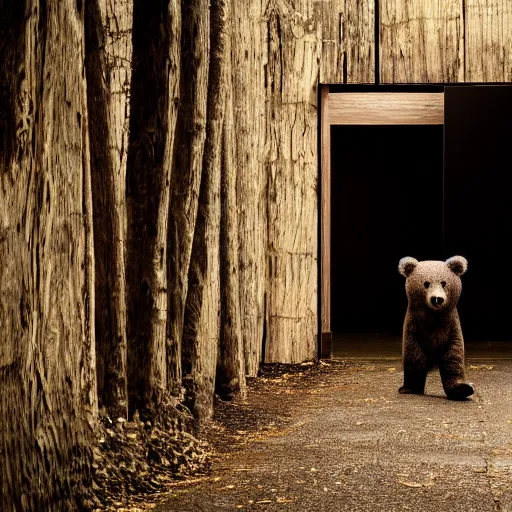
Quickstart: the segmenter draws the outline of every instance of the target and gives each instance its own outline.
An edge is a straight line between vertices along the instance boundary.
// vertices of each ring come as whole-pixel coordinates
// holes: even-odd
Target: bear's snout
[[[436,307],[437,307],[441,306],[444,302],[444,298],[439,296],[432,296],[430,300],[432,305]]]
[[[426,304],[431,310],[438,311],[445,308],[448,304],[448,297],[445,288],[446,284],[442,282],[443,283],[432,282],[427,290],[427,293],[425,297]]]

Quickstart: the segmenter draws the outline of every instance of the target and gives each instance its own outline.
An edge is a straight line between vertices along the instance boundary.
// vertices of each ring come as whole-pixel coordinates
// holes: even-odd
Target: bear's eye
[[[424,283],[425,288],[429,288],[430,284],[428,281]]]
[[[447,283],[445,282],[447,281],[442,281],[441,284],[443,288],[445,287]]]

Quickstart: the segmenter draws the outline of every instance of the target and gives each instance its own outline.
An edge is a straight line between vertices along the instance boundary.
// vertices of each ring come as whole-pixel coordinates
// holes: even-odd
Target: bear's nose
[[[435,296],[431,297],[431,303],[434,305],[442,305],[444,301],[444,298],[442,297]]]

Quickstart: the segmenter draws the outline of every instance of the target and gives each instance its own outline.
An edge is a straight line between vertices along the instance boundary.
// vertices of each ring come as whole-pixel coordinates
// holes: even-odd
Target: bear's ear
[[[399,262],[398,270],[403,276],[408,277],[416,267],[419,261],[414,258],[410,257],[403,257]]]
[[[461,276],[466,272],[468,267],[468,263],[466,259],[462,256],[454,256],[446,260],[446,263],[449,269],[453,271],[456,275]]]

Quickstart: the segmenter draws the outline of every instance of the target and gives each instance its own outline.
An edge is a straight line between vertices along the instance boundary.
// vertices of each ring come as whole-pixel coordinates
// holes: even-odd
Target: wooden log
[[[380,0],[380,78],[382,83],[404,83],[455,82],[464,80],[464,38],[462,0],[426,0],[419,2],[412,0]]]

